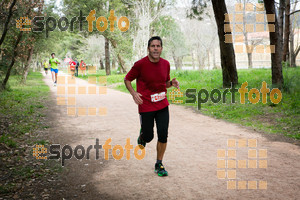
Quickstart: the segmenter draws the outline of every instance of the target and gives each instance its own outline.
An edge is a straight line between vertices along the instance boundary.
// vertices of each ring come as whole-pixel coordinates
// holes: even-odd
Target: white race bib
[[[153,102],[157,102],[163,100],[164,98],[165,100],[166,94],[165,92],[161,92],[161,93],[152,94],[151,97],[151,101]]]

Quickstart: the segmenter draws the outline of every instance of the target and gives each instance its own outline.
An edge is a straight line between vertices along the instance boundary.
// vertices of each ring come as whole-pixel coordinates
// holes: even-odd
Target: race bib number
[[[151,101],[153,102],[157,102],[163,100],[164,98],[165,100],[166,94],[165,92],[161,92],[161,93],[152,94],[151,97]]]

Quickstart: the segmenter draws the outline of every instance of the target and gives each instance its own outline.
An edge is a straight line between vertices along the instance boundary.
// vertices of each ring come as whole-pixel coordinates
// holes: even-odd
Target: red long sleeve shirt
[[[166,97],[161,100],[160,99],[156,99],[155,95],[163,92],[167,93],[166,82],[170,80],[170,65],[168,61],[162,58],[160,58],[159,62],[155,63],[151,62],[147,56],[136,62],[131,69],[127,74],[124,79],[130,81],[137,80],[137,92],[141,94],[141,99],[143,100],[143,104],[139,104],[138,109],[139,113],[146,112],[156,111],[164,108],[169,105],[169,103]],[[151,97],[152,94],[152,99]]]

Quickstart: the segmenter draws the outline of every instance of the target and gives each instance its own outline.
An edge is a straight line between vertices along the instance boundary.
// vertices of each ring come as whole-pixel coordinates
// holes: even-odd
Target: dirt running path
[[[156,135],[152,142],[146,146],[146,157],[141,160],[136,160],[132,149],[130,160],[126,160],[125,155],[120,161],[114,160],[110,149],[109,160],[104,160],[104,150],[100,149],[100,159],[95,161],[95,149],[91,150],[91,159],[79,161],[74,158],[66,161],[62,178],[64,182],[56,194],[52,194],[52,199],[179,199],[299,199],[300,193],[300,151],[299,146],[289,143],[272,141],[263,137],[258,133],[239,126],[199,114],[182,106],[170,105],[170,123],[168,145],[164,160],[165,166],[169,173],[168,177],[162,178],[153,173],[156,156]],[[89,145],[94,145],[97,137],[102,145],[111,137],[111,146],[118,144],[124,147],[128,137],[134,149],[137,145],[136,140],[139,130],[139,119],[136,106],[130,95],[109,88],[106,95],[76,95],[76,107],[107,107],[107,114],[103,116],[67,116],[67,106],[50,105],[51,112],[55,119],[52,123],[57,126],[51,128],[51,141],[62,145],[69,144],[74,149],[76,145],[82,144],[86,150]],[[233,181],[257,181],[257,188],[259,181],[267,181],[267,189],[227,189],[227,179],[218,179],[216,170],[223,170],[217,168],[217,149],[227,149],[227,139],[257,139],[257,147],[252,149],[267,149],[267,158],[253,158],[249,160],[267,160],[267,168],[236,168],[236,177]],[[236,151],[236,160],[248,160],[248,147],[235,147]],[[51,79],[49,75],[44,78],[51,90],[54,101],[57,96],[57,87],[53,87]],[[76,78],[76,86],[93,86],[85,81]],[[253,187],[249,183],[247,187]]]

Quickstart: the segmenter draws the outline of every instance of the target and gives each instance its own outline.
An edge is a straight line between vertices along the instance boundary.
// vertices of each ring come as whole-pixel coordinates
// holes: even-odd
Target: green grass
[[[0,150],[5,150],[5,154],[0,155],[0,161],[2,164],[0,170],[6,172],[7,176],[0,184],[0,196],[3,195],[6,197],[13,195],[19,187],[18,185],[23,185],[30,179],[40,179],[45,176],[49,176],[54,173],[58,173],[59,167],[53,161],[37,160],[32,156],[32,147],[36,144],[48,145],[49,141],[44,138],[46,137],[42,134],[36,137],[34,136],[36,132],[50,127],[44,123],[45,112],[50,94],[50,88],[44,83],[42,74],[38,72],[30,72],[25,85],[20,84],[20,77],[16,76],[11,76],[8,83],[9,83],[8,89],[1,92],[0,95],[0,122],[1,126],[0,139]],[[38,163],[43,165],[35,166],[34,163]],[[50,168],[47,173],[46,168]],[[27,159],[23,159],[26,155]]]
[[[10,123],[7,131],[8,135],[14,137],[17,135],[28,133],[38,128],[38,122],[40,121],[40,117],[44,115],[40,112],[44,107],[43,100],[49,99],[49,87],[45,85],[42,79],[42,74],[38,72],[30,73],[27,79],[26,85],[19,84],[19,78],[16,76],[11,76],[9,80],[9,89],[1,92],[0,95],[0,114],[6,121]]]
[[[6,135],[2,135],[0,138],[0,143],[3,143],[12,148],[15,148],[17,146],[15,141],[8,136]]]
[[[284,84],[284,88],[282,91],[282,99],[279,104],[275,104],[270,101],[270,94],[267,95],[267,101],[266,105],[261,102],[262,97],[260,93],[260,101],[253,105],[248,99],[247,93],[245,105],[240,103],[240,92],[235,92],[235,103],[231,103],[231,93],[226,93],[226,103],[222,103],[222,98],[219,103],[213,103],[209,98],[208,102],[200,104],[202,109],[198,110],[198,102],[187,104],[185,94],[183,98],[176,98],[176,100],[184,100],[182,105],[193,107],[203,114],[239,124],[269,133],[282,134],[295,139],[300,139],[300,134],[299,130],[300,124],[300,87],[299,89],[300,81],[300,68],[283,68]],[[186,90],[190,88],[195,88],[197,92],[196,97],[200,89],[206,89],[210,94],[213,89],[219,89],[222,95],[225,89],[222,86],[222,70],[213,70],[209,71],[205,70],[199,71],[183,71],[171,71],[171,77],[176,77],[180,84],[181,92],[185,93]],[[263,80],[267,83],[267,87],[272,91],[271,70],[269,69],[238,69],[239,84],[235,88],[239,89],[242,84],[247,81],[248,83],[248,92],[253,88],[261,90]],[[112,86],[116,89],[124,92],[128,92],[124,84],[123,83],[124,75],[113,75],[107,77],[107,85]],[[105,75],[104,70],[93,76]],[[135,82],[133,82],[133,87],[136,88]],[[168,94],[173,88],[168,89]]]

